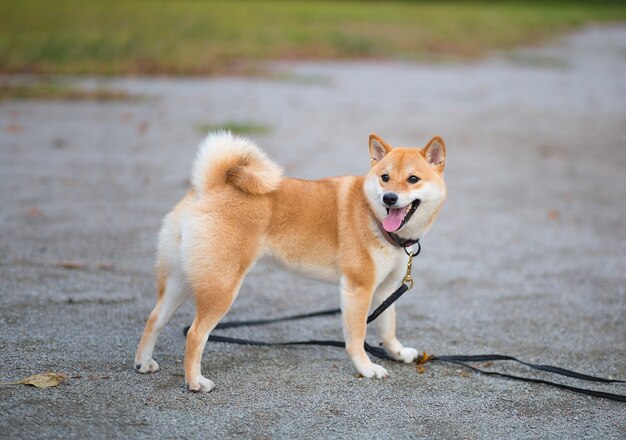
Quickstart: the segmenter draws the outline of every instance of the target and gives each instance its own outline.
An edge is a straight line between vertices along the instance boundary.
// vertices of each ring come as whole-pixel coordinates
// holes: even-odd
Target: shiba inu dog
[[[196,315],[187,335],[184,363],[185,379],[189,390],[209,392],[215,384],[201,374],[201,356],[210,333],[227,312],[235,299],[247,271],[262,256],[269,255],[284,263],[286,267],[316,278],[339,283],[344,334],[347,353],[360,374],[369,378],[384,378],[388,371],[370,360],[364,349],[368,310],[379,305],[401,283],[406,267],[406,257],[403,246],[409,246],[429,231],[447,195],[443,176],[446,153],[444,141],[436,136],[423,148],[393,148],[373,133],[369,139],[370,170],[365,176],[348,176],[309,181],[283,177],[282,170],[249,140],[223,132],[208,135],[200,146],[192,171],[192,187],[188,193],[164,219],[159,237],[156,270],[158,297],[156,305],[149,317],[135,356],[135,369],[141,373],[156,372],[159,367],[152,357],[158,335],[173,314],[189,296],[195,297]],[[375,322],[378,335],[386,352],[395,359],[409,363],[417,358],[418,350],[403,346],[396,337],[395,310],[392,305]]]

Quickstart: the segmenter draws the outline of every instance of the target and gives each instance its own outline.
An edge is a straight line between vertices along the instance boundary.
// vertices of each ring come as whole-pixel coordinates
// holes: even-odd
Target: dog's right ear
[[[384,156],[392,150],[392,147],[387,144],[379,137],[375,134],[370,134],[369,139],[369,148],[371,163],[372,167],[378,163]]]

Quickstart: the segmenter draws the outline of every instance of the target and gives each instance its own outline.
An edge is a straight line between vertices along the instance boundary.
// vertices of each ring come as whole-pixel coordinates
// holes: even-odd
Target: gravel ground
[[[367,135],[374,131],[394,145],[422,145],[435,133],[447,140],[449,199],[413,267],[417,286],[399,302],[399,335],[407,345],[438,354],[500,352],[603,376],[626,377],[626,27],[591,28],[545,47],[506,53],[478,63],[434,65],[394,63],[286,63],[271,66],[276,75],[260,78],[172,79],[163,78],[65,79],[85,87],[109,87],[146,96],[144,100],[123,102],[2,102],[0,108],[0,382],[12,381],[47,370],[78,376],[53,389],[0,385],[0,437],[4,439],[61,438],[583,438],[624,439],[626,435],[625,405],[548,388],[477,375],[443,364],[429,364],[422,375],[412,366],[383,362],[391,377],[381,381],[359,379],[343,350],[328,348],[265,348],[208,344],[202,368],[218,387],[211,394],[190,394],[183,389],[183,327],[193,320],[193,304],[185,304],[162,333],[155,355],[162,371],[150,376],[133,372],[133,353],[155,298],[152,266],[159,220],[186,191],[191,163],[201,136],[198,125],[240,121],[264,125],[269,132],[250,135],[293,176],[305,178],[364,173],[368,166]],[[338,287],[298,278],[271,266],[259,265],[250,273],[227,320],[305,312],[338,305]],[[268,340],[342,337],[339,317],[328,317],[223,333]],[[626,394],[626,387],[587,385],[563,378],[564,383]],[[532,374],[512,364],[486,366],[514,373]]]

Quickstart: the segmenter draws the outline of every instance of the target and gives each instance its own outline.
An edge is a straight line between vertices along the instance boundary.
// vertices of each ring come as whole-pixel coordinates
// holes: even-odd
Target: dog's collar
[[[397,247],[401,247],[401,248],[405,249],[419,243],[419,238],[413,239],[409,239],[405,240],[401,238],[397,235],[386,231],[378,220],[375,221],[383,237],[391,244]]]

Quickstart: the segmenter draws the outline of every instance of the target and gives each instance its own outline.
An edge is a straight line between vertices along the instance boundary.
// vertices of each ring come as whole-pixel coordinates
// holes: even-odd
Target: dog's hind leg
[[[257,259],[260,245],[260,241],[252,228],[247,230],[231,227],[232,234],[225,236],[210,233],[213,223],[219,221],[212,219],[200,219],[195,222],[190,222],[183,239],[182,248],[186,250],[185,269],[196,304],[196,315],[187,335],[185,356],[184,360],[185,378],[189,390],[205,392],[211,391],[214,386],[213,382],[201,375],[202,354],[210,333],[229,310],[237,295],[246,272]],[[243,247],[241,239],[247,232],[249,236]]]
[[[194,286],[194,293],[196,297],[196,315],[187,335],[184,363],[186,383],[190,391],[208,392],[214,388],[214,382],[201,375],[201,358],[210,333],[228,311],[237,295],[243,276],[239,279],[229,281],[225,283],[221,280]],[[215,274],[215,278],[225,276],[222,274]]]
[[[190,295],[190,291],[185,282],[182,274],[177,270],[168,273],[162,263],[157,266],[157,285],[158,295],[157,302],[146,323],[145,328],[136,353],[135,360],[135,369],[140,373],[151,373],[156,371],[160,368],[156,361],[152,358],[155,345],[158,337],[162,329],[167,323],[176,311]]]

